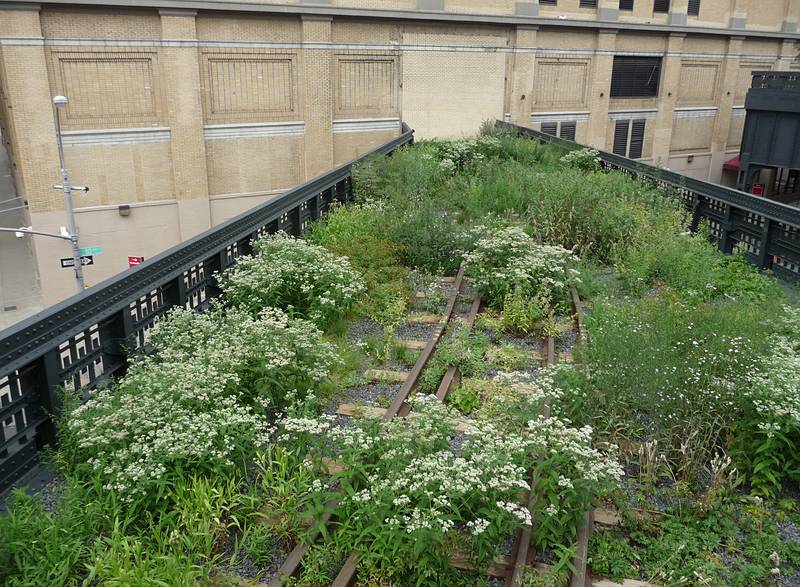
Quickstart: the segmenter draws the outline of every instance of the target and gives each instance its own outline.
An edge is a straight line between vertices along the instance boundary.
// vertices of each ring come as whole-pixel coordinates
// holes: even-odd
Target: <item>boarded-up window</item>
[[[156,58],[156,54],[140,53],[66,53],[54,52],[53,57],[57,73],[56,92],[70,97],[65,114],[66,125],[86,123],[115,126],[139,122],[150,122],[158,119],[158,105],[153,64]]]
[[[537,106],[576,107],[585,105],[588,69],[588,60],[562,59],[560,60],[539,60],[536,65],[534,85],[535,102]]]
[[[210,115],[230,114],[281,113],[291,112],[294,108],[294,97],[293,62],[290,56],[250,56],[232,55],[209,57],[207,66],[210,85]]]
[[[392,57],[340,57],[338,61],[337,98],[337,111],[341,113],[393,113],[397,110],[396,89],[396,60]]]
[[[715,63],[685,63],[681,66],[678,97],[678,105],[701,105],[715,103],[719,65]]]
[[[716,118],[715,116],[707,116],[685,117],[675,116],[673,123],[673,127],[671,145],[671,150],[676,151],[685,151],[689,150],[698,151],[706,151],[710,148],[714,125]]]
[[[661,57],[642,57],[614,56],[611,86],[611,98],[620,98],[657,97],[661,70]]]

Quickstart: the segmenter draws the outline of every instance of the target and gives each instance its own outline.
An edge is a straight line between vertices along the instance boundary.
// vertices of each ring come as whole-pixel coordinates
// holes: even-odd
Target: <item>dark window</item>
[[[645,119],[637,119],[632,121],[628,120],[620,120],[616,121],[614,133],[613,153],[634,159],[641,158],[644,144]]]
[[[584,8],[596,8],[597,6],[597,0],[580,0],[579,5],[579,7]]]
[[[613,153],[619,155],[626,156],[627,152],[627,146],[630,123],[630,120],[617,120],[615,127],[614,134]]]
[[[543,122],[541,125],[541,132],[547,134],[554,136],[557,136],[557,123],[553,122]]]
[[[700,0],[688,0],[688,15],[698,16],[700,9]]]
[[[560,124],[559,137],[567,140],[574,141],[576,132],[576,122],[561,122]]]
[[[658,93],[661,64],[661,57],[630,57],[614,56],[611,86],[611,98],[657,97]]]
[[[654,0],[654,4],[653,11],[655,13],[665,13],[669,12],[669,4],[670,4],[669,0]]]
[[[634,7],[634,0],[620,0],[619,3],[619,9],[621,10],[625,10],[632,11]]]
[[[539,4],[542,5],[550,5],[554,6],[557,5],[557,0],[540,0]]]
[[[628,157],[632,159],[636,159],[641,158],[643,149],[644,139],[645,121],[644,119],[632,120],[631,133]]]

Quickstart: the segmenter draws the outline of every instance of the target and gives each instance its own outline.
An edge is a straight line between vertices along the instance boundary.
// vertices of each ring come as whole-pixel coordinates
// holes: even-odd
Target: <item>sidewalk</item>
[[[41,292],[32,245],[30,238],[16,238],[13,233],[0,233],[0,331],[42,309]],[[0,226],[16,228],[27,224],[25,208],[6,212],[2,211],[24,205],[23,200],[11,200],[17,196],[12,176],[9,159],[2,142],[0,142],[0,202],[5,202],[0,205]]]

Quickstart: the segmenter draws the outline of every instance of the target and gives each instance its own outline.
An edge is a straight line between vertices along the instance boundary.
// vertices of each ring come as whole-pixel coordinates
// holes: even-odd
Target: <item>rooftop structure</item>
[[[762,195],[768,198],[796,205],[800,203],[800,125],[800,73],[786,72],[754,72],[752,86],[748,92],[745,104],[746,116],[741,150],[737,188]]]

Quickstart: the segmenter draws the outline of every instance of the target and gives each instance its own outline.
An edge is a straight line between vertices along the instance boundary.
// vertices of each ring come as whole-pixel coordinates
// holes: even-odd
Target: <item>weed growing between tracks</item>
[[[346,524],[309,551],[296,585],[327,585],[354,546],[363,553],[358,578],[365,584],[481,584],[476,574],[451,571],[446,555],[457,545],[480,568],[498,554],[499,537],[524,522],[515,492],[536,462],[541,469],[540,498],[531,514],[537,551],[565,567],[580,515],[605,490],[623,521],[591,539],[591,563],[596,573],[673,584],[764,585],[796,572],[800,529],[796,501],[784,488],[798,477],[800,320],[772,279],[759,274],[739,257],[724,257],[706,242],[707,228],[688,236],[684,209],[669,193],[594,166],[592,153],[569,154],[525,139],[489,134],[473,140],[424,142],[386,158],[372,158],[355,171],[356,205],[338,208],[313,227],[307,241],[272,236],[222,280],[223,303],[205,315],[176,311],[152,335],[156,356],[135,361],[125,378],[83,405],[68,397],[57,464],[66,485],[52,514],[34,498],[17,495],[0,524],[0,581],[13,585],[104,584],[238,584],[241,576],[268,578],[288,551],[317,525],[332,484],[352,490],[337,510]],[[412,305],[437,313],[445,296],[424,284],[455,270],[466,257],[470,275],[493,308],[478,317],[476,334],[449,337],[423,374],[431,391],[447,367],[457,363],[465,376],[447,402],[403,424],[319,419],[328,398],[356,385],[366,367],[408,366],[417,356],[397,340]],[[533,338],[562,330],[569,303],[562,263],[568,260],[580,274],[574,282],[591,307],[586,318],[590,342],[577,345],[574,364],[543,372],[532,365]],[[472,437],[453,439],[452,416],[471,418]],[[555,419],[544,424],[535,417],[543,401],[550,400]],[[354,339],[348,337],[349,323],[370,325]],[[612,492],[611,481],[620,475],[614,455],[624,464],[625,476]],[[331,471],[331,460],[345,461],[347,469]],[[529,585],[542,584],[538,575],[528,574]],[[427,295],[418,302],[411,293],[425,289]],[[564,578],[557,568],[549,584]]]

